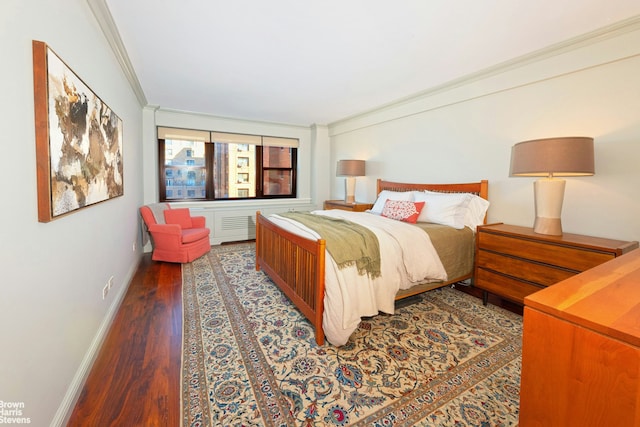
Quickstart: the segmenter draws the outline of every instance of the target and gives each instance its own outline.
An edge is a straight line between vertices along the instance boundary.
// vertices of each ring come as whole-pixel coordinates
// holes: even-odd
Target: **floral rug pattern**
[[[255,270],[254,243],[214,246],[209,254],[183,266],[183,370],[182,398],[184,426],[476,426],[490,427],[517,425],[518,419],[522,321],[520,316],[491,305],[486,307],[476,298],[450,288],[444,288],[419,295],[414,303],[398,309],[394,315],[381,315],[364,319],[345,346],[335,347],[328,343],[321,347],[316,345],[312,327],[264,273]]]

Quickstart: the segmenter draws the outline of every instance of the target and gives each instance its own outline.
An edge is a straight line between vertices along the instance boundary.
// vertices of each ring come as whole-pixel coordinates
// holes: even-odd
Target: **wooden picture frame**
[[[88,206],[120,196],[124,194],[122,147],[123,122],[44,42],[34,40],[32,44],[33,56],[35,125],[38,204],[38,221],[48,222]]]

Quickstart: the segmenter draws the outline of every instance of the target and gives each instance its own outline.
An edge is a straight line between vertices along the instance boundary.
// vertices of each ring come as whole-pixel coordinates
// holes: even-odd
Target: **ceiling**
[[[636,0],[401,0],[269,0],[98,0],[106,4],[148,104],[167,108],[235,118],[302,125],[327,124],[406,98],[469,75],[640,14],[640,1]]]

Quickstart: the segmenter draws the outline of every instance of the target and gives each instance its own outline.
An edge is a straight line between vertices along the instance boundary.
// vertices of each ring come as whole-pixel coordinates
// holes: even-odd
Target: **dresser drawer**
[[[487,270],[477,268],[474,286],[489,292],[500,295],[506,298],[523,304],[524,297],[545,288],[543,286],[539,286]]]
[[[528,259],[529,260],[545,263],[569,269],[575,272],[581,272],[603,263],[614,258],[616,253],[607,252],[603,252],[577,247],[572,247],[561,245],[529,240],[510,236],[482,232],[478,233],[479,247],[500,253]]]
[[[500,273],[539,284],[539,285],[548,286],[575,275],[575,271],[555,267],[551,265],[537,263],[522,259],[496,253],[488,252],[484,250],[479,250],[477,256],[477,267],[487,269]]]
[[[524,298],[530,294],[563,281],[623,254],[639,247],[638,242],[632,242],[567,233],[557,236],[542,235],[534,232],[532,228],[500,223],[478,226],[476,237],[474,279],[474,286],[483,290],[483,303],[487,303],[489,293],[522,303]]]

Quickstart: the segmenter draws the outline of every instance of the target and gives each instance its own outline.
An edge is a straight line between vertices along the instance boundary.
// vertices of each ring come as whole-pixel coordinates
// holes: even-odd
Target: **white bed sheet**
[[[336,346],[344,345],[359,324],[362,317],[376,315],[380,312],[393,314],[395,296],[399,289],[407,289],[420,282],[447,280],[447,274],[427,233],[421,232],[413,225],[368,213],[337,210],[313,211],[313,213],[348,220],[366,227],[376,235],[379,241],[381,260],[381,277],[373,279],[366,275],[359,275],[355,266],[339,269],[330,254],[326,252],[325,288],[323,322],[323,328],[327,341]],[[306,238],[315,239],[321,238],[316,232],[296,221],[274,214],[268,219],[282,228]]]

